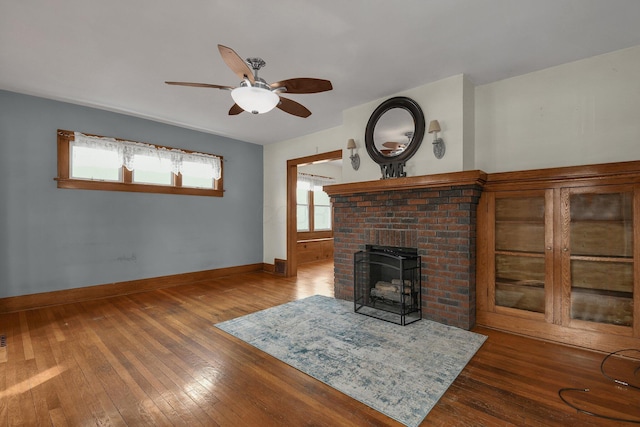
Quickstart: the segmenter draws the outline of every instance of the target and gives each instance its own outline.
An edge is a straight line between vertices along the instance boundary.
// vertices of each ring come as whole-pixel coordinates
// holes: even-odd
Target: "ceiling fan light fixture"
[[[243,86],[235,88],[231,91],[231,95],[235,103],[244,110],[253,114],[262,114],[270,111],[277,106],[280,101],[280,99],[278,95],[270,90],[258,87]]]

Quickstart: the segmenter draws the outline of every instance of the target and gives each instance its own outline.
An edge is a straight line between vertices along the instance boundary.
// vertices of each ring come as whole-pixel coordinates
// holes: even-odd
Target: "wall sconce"
[[[350,158],[352,167],[354,170],[358,170],[360,165],[360,158],[358,154],[354,154],[352,150],[356,149],[356,144],[354,139],[350,139],[348,140],[347,149],[351,149],[351,153]]]
[[[445,146],[444,142],[442,138],[438,138],[437,135],[441,130],[438,120],[432,120],[429,125],[428,133],[434,133],[433,147],[433,151],[436,158],[440,159],[444,156],[445,152]]]

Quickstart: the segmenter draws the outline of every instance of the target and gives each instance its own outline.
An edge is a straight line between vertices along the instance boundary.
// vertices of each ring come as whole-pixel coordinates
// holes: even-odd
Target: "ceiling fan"
[[[397,155],[403,152],[407,147],[411,140],[413,136],[413,132],[410,131],[403,134],[408,138],[408,143],[402,143],[391,141],[384,142],[382,145],[384,149],[380,150],[383,154],[392,156]]]
[[[281,96],[282,93],[297,94],[304,94],[317,93],[332,90],[332,83],[328,80],[309,78],[295,78],[284,80],[269,84],[263,79],[258,76],[258,71],[267,64],[260,58],[247,58],[245,62],[233,49],[222,45],[217,46],[224,61],[233,72],[242,79],[238,87],[201,83],[166,81],[165,84],[174,85],[229,90],[235,103],[229,111],[229,115],[237,115],[244,111],[256,114],[266,113],[276,107],[285,112],[296,116],[305,118],[311,115],[311,111],[297,102]]]
[[[406,144],[390,141],[389,141],[382,144],[385,149],[382,149],[381,152],[386,155],[396,155],[402,152],[406,148]]]

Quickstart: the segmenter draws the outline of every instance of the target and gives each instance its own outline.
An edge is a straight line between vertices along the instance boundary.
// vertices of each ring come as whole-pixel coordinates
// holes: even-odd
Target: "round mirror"
[[[422,110],[416,102],[406,97],[395,97],[385,101],[373,111],[367,125],[365,135],[365,143],[368,154],[377,164],[385,164],[405,161],[414,155],[421,143],[425,132],[425,120]]]

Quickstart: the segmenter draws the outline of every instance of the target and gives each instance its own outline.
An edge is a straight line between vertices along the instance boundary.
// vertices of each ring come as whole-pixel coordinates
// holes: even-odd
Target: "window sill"
[[[138,192],[166,194],[203,196],[216,197],[223,197],[224,190],[219,190],[199,188],[182,187],[151,185],[103,181],[98,181],[58,178],[54,178],[57,182],[57,188],[94,190],[111,191]]]
[[[297,243],[309,243],[327,241],[332,241],[333,239],[333,237],[329,237],[327,238],[323,238],[305,239],[297,240]]]
[[[324,231],[304,232],[297,232],[297,241],[312,240],[325,239],[329,239],[333,238],[333,230],[322,230]]]

